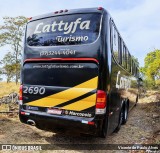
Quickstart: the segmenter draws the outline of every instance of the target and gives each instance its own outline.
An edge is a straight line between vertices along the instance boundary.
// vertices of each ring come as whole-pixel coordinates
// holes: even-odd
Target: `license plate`
[[[47,113],[51,114],[55,114],[60,115],[62,114],[62,110],[56,109],[49,109],[48,108]]]

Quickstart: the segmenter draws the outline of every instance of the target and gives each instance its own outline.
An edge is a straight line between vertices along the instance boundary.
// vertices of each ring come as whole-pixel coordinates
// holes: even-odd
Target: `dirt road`
[[[127,121],[126,125],[123,125],[118,133],[114,133],[110,136],[105,139],[94,137],[86,137],[73,133],[55,133],[39,130],[34,127],[20,123],[17,116],[13,116],[1,115],[0,118],[0,144],[10,144],[8,143],[27,144],[31,143],[38,144],[55,144],[59,143],[76,144],[98,144],[96,143],[103,144],[134,144],[138,143],[153,144],[160,144],[160,93],[156,92],[147,92],[146,96],[140,99],[136,107],[130,112],[128,121]],[[66,150],[63,147],[62,150]]]

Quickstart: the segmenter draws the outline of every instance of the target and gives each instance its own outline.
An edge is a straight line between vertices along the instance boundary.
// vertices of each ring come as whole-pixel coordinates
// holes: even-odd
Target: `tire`
[[[123,107],[122,107],[120,112],[118,125],[114,131],[116,134],[120,129],[122,124],[123,114]]]
[[[137,106],[138,100],[139,100],[139,96],[137,94],[136,101],[136,102],[134,106]]]
[[[122,125],[123,125],[127,122],[128,116],[128,112],[129,108],[128,101],[125,101],[123,105],[123,109],[122,118]]]
[[[101,138],[106,138],[107,134],[107,126],[108,122],[107,124],[107,117],[104,121],[104,123],[103,123],[100,135]]]

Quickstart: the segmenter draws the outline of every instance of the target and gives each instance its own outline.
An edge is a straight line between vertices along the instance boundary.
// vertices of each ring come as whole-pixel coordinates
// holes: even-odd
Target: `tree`
[[[2,75],[2,69],[0,69],[0,76]],[[0,81],[2,81],[2,78],[0,77]],[[1,63],[0,62],[0,64],[1,64]]]
[[[157,86],[160,84],[160,50],[157,49],[147,54],[147,56],[146,56],[144,61],[145,63],[144,67],[143,67],[139,70],[144,74],[145,78],[147,81],[148,86],[156,87]]]
[[[2,72],[2,74],[6,75],[7,79],[7,83],[11,81],[11,79],[15,76],[16,70],[16,62],[15,62],[13,53],[10,52],[6,54],[1,62],[3,63]]]
[[[147,56],[145,58],[145,65],[143,70],[147,77],[153,80],[155,80],[160,79],[160,50],[157,50],[153,51],[147,54]]]
[[[4,25],[0,26],[0,46],[9,45],[10,45],[13,50],[12,58],[15,60],[14,66],[15,68],[15,79],[16,83],[18,82],[18,78],[20,70],[20,60],[19,60],[21,56],[22,46],[22,39],[24,35],[24,27],[27,22],[27,18],[23,16],[19,16],[17,17],[5,17],[3,18],[4,22]],[[11,67],[7,65],[6,69],[9,71],[13,69]],[[11,57],[11,53],[8,54],[8,55],[10,54]],[[4,60],[3,61],[4,63]]]

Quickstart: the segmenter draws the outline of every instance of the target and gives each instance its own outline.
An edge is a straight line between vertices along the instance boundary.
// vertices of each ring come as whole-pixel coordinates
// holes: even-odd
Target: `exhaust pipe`
[[[30,119],[28,119],[27,122],[27,124],[34,126],[37,125],[34,123],[36,122]]]

